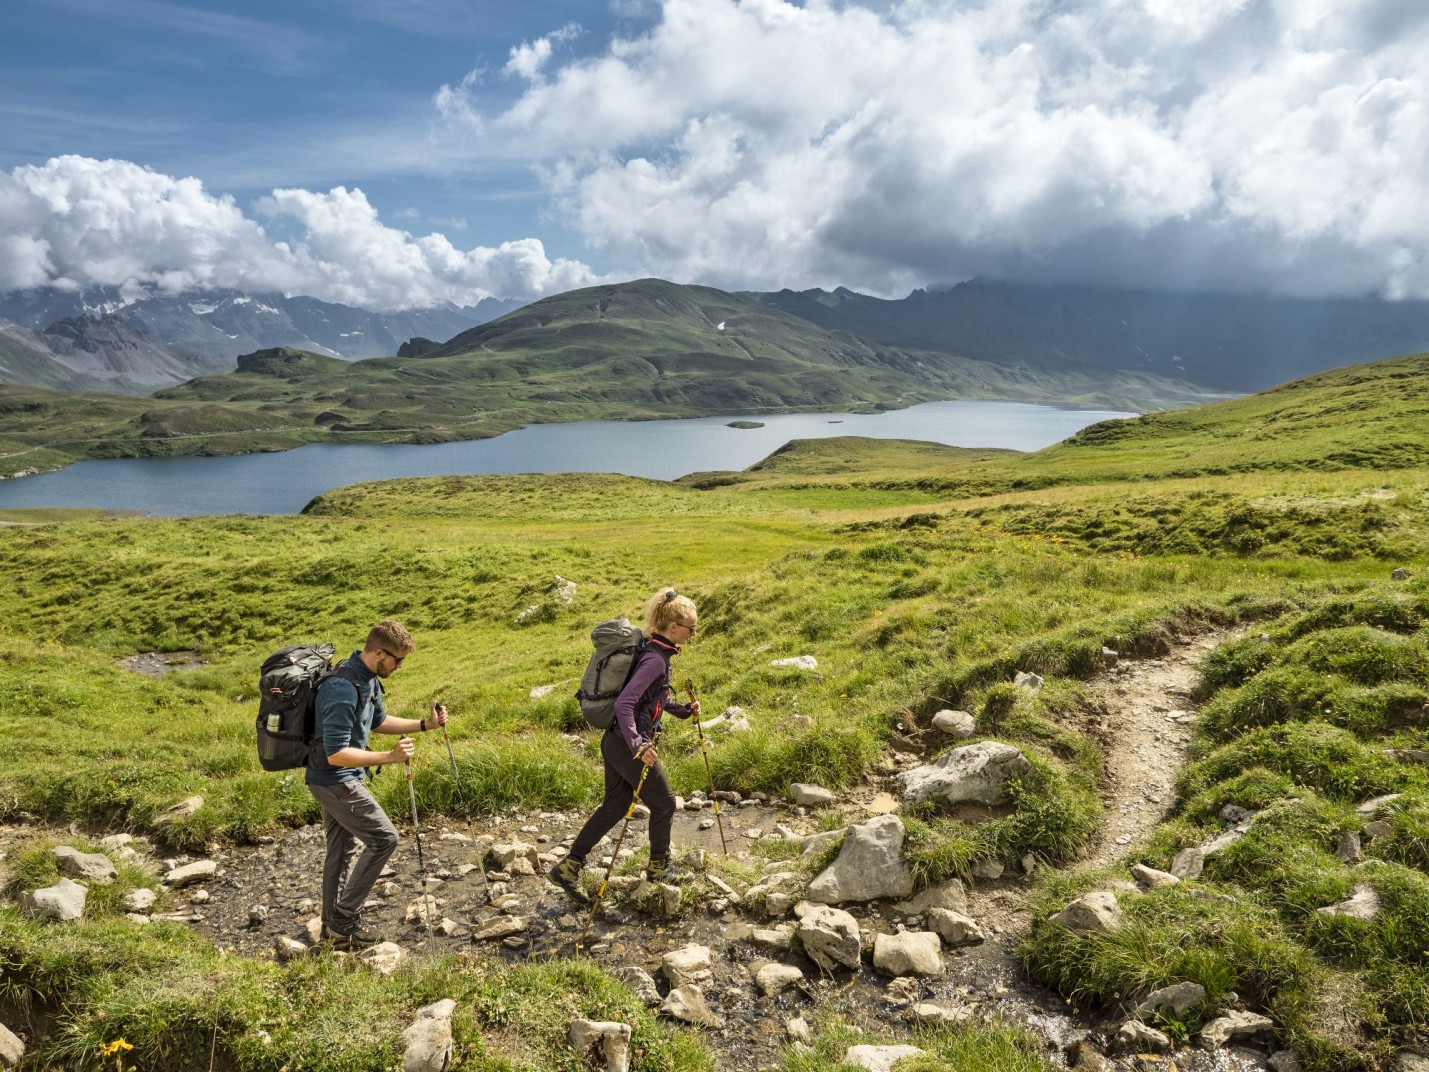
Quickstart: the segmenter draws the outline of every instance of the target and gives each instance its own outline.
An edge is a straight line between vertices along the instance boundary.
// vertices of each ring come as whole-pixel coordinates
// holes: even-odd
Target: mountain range
[[[47,288],[0,295],[0,333],[11,341],[0,363],[0,382],[37,384],[71,390],[102,390],[138,395],[225,367],[232,368],[237,355],[266,348],[285,346],[349,360],[395,354],[404,341],[415,337],[444,339],[520,306],[521,302],[487,298],[472,306],[443,305],[429,309],[386,314],[305,297],[218,291],[193,291],[129,301],[114,287],[76,292]],[[66,348],[25,334],[25,330],[69,338],[73,348],[91,356],[80,368],[60,358]]]
[[[350,362],[291,348],[270,348],[242,355],[235,372],[197,377],[139,400],[0,385],[0,471],[57,467],[79,457],[241,453],[321,441],[438,442],[488,437],[527,424],[600,418],[635,419],[800,410],[876,410],[947,398],[1003,399],[1140,411],[1193,404],[1219,397],[1183,382],[1056,359],[1003,364],[877,344],[844,332],[834,332],[726,292],[650,279],[573,291],[541,300],[438,344],[409,341],[403,355]]]
[[[899,300],[880,299],[845,289],[747,293],[752,301],[796,315],[827,329],[846,331],[892,346],[939,351],[995,362],[1060,359],[1178,378],[1219,391],[1246,393],[1329,368],[1429,350],[1429,301],[1387,301],[1379,299],[1302,299],[1261,294],[1177,293],[1064,286],[1035,286],[1003,281],[976,280],[943,290],[917,290]]]

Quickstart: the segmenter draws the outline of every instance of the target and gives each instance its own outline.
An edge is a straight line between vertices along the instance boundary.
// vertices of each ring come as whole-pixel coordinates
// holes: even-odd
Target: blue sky
[[[543,193],[526,160],[484,150],[479,140],[445,128],[432,104],[438,87],[482,70],[481,96],[495,110],[518,95],[522,83],[501,73],[512,48],[576,21],[588,28],[569,45],[572,56],[639,22],[597,3],[430,0],[300,0],[294,3],[197,4],[158,0],[9,0],[0,54],[0,168],[36,163],[65,154],[132,160],[173,176],[197,176],[212,191],[231,193],[246,201],[280,187],[360,186],[385,218],[400,213],[408,228],[428,226],[503,240],[542,231],[548,244],[578,252],[580,241],[541,221]]]
[[[275,289],[390,310],[494,295],[527,299],[589,283],[651,275],[738,290],[845,286],[887,296],[982,275],[1030,281],[1429,298],[1429,5],[1419,0],[762,0],[592,0],[588,3],[332,0],[216,5],[174,0],[8,0],[0,49],[0,290],[116,284],[130,293],[203,286]]]

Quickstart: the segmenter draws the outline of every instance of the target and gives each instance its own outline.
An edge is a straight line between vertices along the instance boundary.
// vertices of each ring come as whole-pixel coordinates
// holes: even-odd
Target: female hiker
[[[672,714],[682,719],[699,714],[699,701],[685,706],[670,697],[670,661],[696,633],[697,613],[693,601],[666,587],[655,594],[646,607],[642,644],[623,689],[616,700],[614,721],[601,740],[605,786],[605,798],[577,836],[568,855],[548,873],[548,878],[579,900],[587,900],[578,883],[587,854],[626,815],[643,770],[648,767],[639,800],[649,808],[650,857],[645,876],[652,881],[677,882],[689,877],[670,868],[670,836],[676,800],[656,751],[662,714]]]

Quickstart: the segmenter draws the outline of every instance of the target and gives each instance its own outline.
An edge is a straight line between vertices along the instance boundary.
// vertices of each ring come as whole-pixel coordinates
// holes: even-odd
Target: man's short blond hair
[[[371,652],[384,649],[395,657],[409,654],[416,649],[415,640],[404,626],[395,620],[388,619],[376,623],[369,632],[364,651]]]

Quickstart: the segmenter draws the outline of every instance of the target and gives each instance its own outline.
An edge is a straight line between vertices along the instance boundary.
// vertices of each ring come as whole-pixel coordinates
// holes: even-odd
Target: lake
[[[83,461],[59,471],[0,481],[0,509],[24,507],[79,507],[134,510],[162,516],[296,513],[315,496],[341,485],[409,476],[571,472],[608,472],[670,480],[697,471],[745,469],[791,440],[845,435],[930,441],[955,446],[1036,450],[1064,439],[1091,423],[1136,414],[994,401],[946,401],[875,414],[814,413],[713,417],[635,422],[597,421],[529,426],[495,438],[435,445],[314,444],[279,453],[169,459]],[[748,430],[727,427],[731,420],[758,421],[763,427]]]

